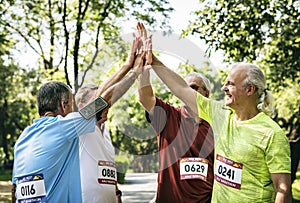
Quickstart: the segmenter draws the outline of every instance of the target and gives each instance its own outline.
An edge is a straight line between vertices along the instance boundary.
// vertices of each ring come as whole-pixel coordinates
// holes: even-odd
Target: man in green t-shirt
[[[235,64],[227,77],[222,89],[225,93],[225,103],[211,100],[193,91],[181,77],[173,71],[157,60],[153,60],[152,68],[158,76],[170,89],[177,97],[190,107],[192,113],[196,116],[198,115],[210,123],[213,129],[215,136],[215,164],[214,171],[215,177],[212,202],[291,202],[290,152],[288,141],[282,129],[269,116],[273,111],[273,97],[271,93],[265,89],[266,81],[262,72],[257,66],[247,63],[241,63]]]
[[[271,93],[265,89],[266,81],[262,72],[257,66],[247,63],[239,63],[234,65],[227,77],[222,89],[225,93],[225,102],[219,102],[206,98],[192,90],[187,84],[185,80],[154,57],[152,64],[152,68],[158,76],[180,100],[188,106],[195,117],[199,116],[209,122],[212,126],[215,137],[215,164],[214,171],[215,177],[212,202],[227,202],[234,203],[247,202],[251,203],[264,202],[291,202],[290,152],[288,141],[284,133],[277,124],[269,117],[273,111],[273,97]]]

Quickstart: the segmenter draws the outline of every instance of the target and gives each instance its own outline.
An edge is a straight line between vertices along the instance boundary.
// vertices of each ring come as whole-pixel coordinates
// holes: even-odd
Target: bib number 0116
[[[34,187],[34,184],[30,184],[32,185],[26,185],[21,187],[21,192],[22,196],[25,196],[34,195],[36,191]]]
[[[46,201],[46,192],[44,178],[42,174],[38,174],[36,175],[31,175],[23,177],[19,179],[18,180],[17,188],[16,189],[16,193],[18,200],[18,202],[22,203],[33,202],[42,202]]]

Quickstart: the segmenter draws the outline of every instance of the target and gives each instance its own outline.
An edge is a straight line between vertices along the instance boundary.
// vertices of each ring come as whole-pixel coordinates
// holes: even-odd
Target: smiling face
[[[248,99],[247,88],[243,87],[244,81],[247,77],[247,73],[248,67],[238,67],[240,68],[235,68],[231,70],[226,79],[226,81],[221,90],[225,92],[225,105],[230,107],[235,110],[239,108],[244,108],[247,100]]]

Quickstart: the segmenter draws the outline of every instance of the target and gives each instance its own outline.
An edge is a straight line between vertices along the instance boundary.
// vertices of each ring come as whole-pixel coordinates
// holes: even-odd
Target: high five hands
[[[147,33],[147,31],[144,26],[143,23],[139,22],[137,24],[137,29],[139,37],[140,39],[141,37],[142,44],[140,44],[140,50],[145,53],[144,64],[144,69],[147,70],[151,68],[152,60],[152,36],[151,34],[148,38]]]

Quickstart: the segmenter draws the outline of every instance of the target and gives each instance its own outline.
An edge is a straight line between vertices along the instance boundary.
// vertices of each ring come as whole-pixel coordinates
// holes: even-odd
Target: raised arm
[[[138,97],[140,102],[148,113],[149,112],[153,109],[154,105],[155,107],[156,100],[150,81],[150,74],[149,70],[145,70],[141,75],[138,84],[139,84],[138,91]]]
[[[132,43],[130,54],[127,60],[121,68],[112,75],[103,83],[101,85],[98,89],[97,94],[100,95],[107,89],[113,85],[118,82],[130,71],[134,64],[135,59],[137,52],[138,47],[142,42],[140,37],[135,37],[134,35],[134,39]]]
[[[196,91],[189,87],[183,78],[182,78],[176,73],[170,69],[165,66],[158,58],[153,55],[152,54],[152,40],[151,36],[147,38],[147,31],[142,23],[138,23],[137,27],[139,34],[149,46],[151,52],[146,52],[151,56],[147,57],[146,64],[146,65],[151,64],[152,64],[152,68],[156,73],[161,80],[165,83],[175,96],[177,96],[180,100],[186,104],[191,115],[196,118],[198,117],[198,112],[196,102]],[[150,105],[146,108],[147,111],[147,108],[151,107],[152,103],[150,101]],[[144,105],[146,101],[142,104]]]
[[[121,80],[117,83],[105,90],[104,91],[100,96],[108,102],[109,106],[112,106],[122,95],[126,93],[128,89],[129,89],[140,74],[141,74],[144,63],[145,52],[143,51],[139,54],[138,54],[135,60],[135,61],[132,72],[131,72],[128,74]],[[96,96],[99,96],[99,94],[97,91]]]
[[[175,96],[179,98],[182,102],[186,104],[189,109],[189,111],[194,117],[198,117],[198,113],[196,101],[196,91],[189,87],[185,80],[175,72],[164,65],[158,58],[153,55],[152,69],[154,70],[157,75],[168,87]]]

